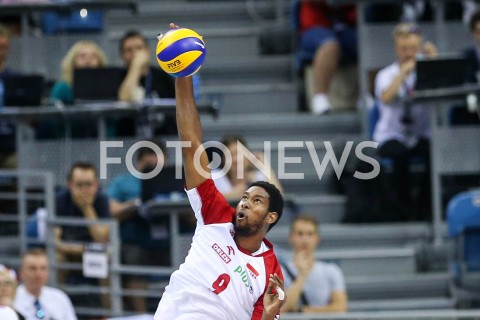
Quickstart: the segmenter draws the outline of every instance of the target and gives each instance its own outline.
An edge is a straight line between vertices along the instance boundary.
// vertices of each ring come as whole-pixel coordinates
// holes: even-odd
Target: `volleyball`
[[[205,59],[206,53],[206,48],[202,36],[193,30],[186,28],[176,28],[168,31],[166,34],[158,36],[158,41],[156,49],[156,55],[157,61],[162,69],[171,76],[178,77],[187,77],[196,73],[200,68]]]

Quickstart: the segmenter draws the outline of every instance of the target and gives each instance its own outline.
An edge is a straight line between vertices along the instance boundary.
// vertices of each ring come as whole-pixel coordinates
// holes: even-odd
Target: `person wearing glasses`
[[[413,92],[416,79],[415,69],[417,56],[433,57],[437,56],[437,49],[432,43],[428,42],[423,43],[419,28],[414,23],[399,23],[392,32],[397,60],[378,72],[375,81],[375,97],[380,113],[380,117],[374,129],[373,139],[379,143],[378,153],[382,157],[391,159],[393,163],[393,172],[385,187],[387,200],[396,216],[394,220],[404,221],[412,219],[412,211],[413,205],[410,198],[409,163],[412,157],[424,157],[427,167],[429,163],[429,141],[430,133],[429,107],[414,102],[408,109],[401,99]],[[423,197],[426,201],[429,197],[428,182],[428,175],[424,179]]]
[[[61,290],[47,286],[49,271],[49,263],[47,255],[43,250],[36,248],[25,252],[22,257],[20,271],[20,276],[22,283],[18,286],[14,302],[14,308],[28,320],[77,320],[73,306],[68,296]]]
[[[96,220],[100,218],[110,218],[108,197],[100,191],[96,168],[91,163],[85,162],[76,162],[70,169],[67,179],[67,187],[58,194],[56,198],[56,208],[57,216],[77,218],[84,218],[88,220]],[[108,242],[109,232],[107,225],[94,224],[87,226],[59,226],[55,231],[57,240],[62,241],[68,241],[95,242],[104,243]],[[69,244],[60,242],[57,248],[60,254],[79,257],[82,255],[84,250],[83,245],[77,244]]]
[[[13,308],[13,299],[14,301],[17,285],[17,277],[15,271],[0,264],[0,319],[5,320],[26,320],[23,316],[15,310]]]
[[[110,218],[109,201],[107,195],[101,192],[96,169],[90,162],[76,162],[70,169],[67,179],[67,186],[64,190],[60,191],[56,198],[56,212],[58,217],[79,218],[87,220],[94,220]],[[101,243],[106,244],[109,239],[109,229],[107,225],[97,224],[77,226],[73,225],[69,226],[64,226],[60,225],[55,228],[55,235],[57,242],[57,255],[59,262],[67,262],[78,263],[82,261],[82,256],[84,252],[84,244],[93,243]],[[67,270],[63,270],[58,273],[60,283],[79,284],[88,284],[108,286],[108,279],[89,279],[84,277],[81,271]],[[98,300],[98,296],[89,294],[86,298],[78,298],[88,302],[88,304],[97,307],[99,300],[104,308],[110,308],[110,301],[108,295],[102,295]]]

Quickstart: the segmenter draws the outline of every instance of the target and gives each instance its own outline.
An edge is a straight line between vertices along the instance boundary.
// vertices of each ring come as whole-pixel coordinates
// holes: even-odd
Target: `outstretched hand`
[[[275,319],[275,317],[279,312],[281,308],[286,301],[287,298],[284,293],[284,284],[281,278],[275,273],[270,275],[269,282],[266,292],[263,299],[264,309],[262,317],[262,320],[268,320]],[[277,287],[283,291],[283,294],[278,292]]]

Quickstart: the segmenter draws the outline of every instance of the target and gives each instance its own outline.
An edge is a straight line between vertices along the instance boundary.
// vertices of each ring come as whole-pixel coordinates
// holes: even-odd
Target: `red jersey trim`
[[[197,191],[202,203],[201,206],[201,212],[205,225],[209,224],[220,223],[229,223],[233,222],[233,218],[235,213],[235,209],[230,206],[223,196],[217,189],[212,179],[206,179],[203,183],[196,187]]]

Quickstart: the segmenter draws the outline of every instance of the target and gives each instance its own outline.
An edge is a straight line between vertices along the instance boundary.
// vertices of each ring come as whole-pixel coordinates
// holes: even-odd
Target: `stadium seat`
[[[463,192],[454,197],[448,204],[447,211],[448,235],[453,240],[452,251],[450,260],[451,282],[451,292],[458,306],[470,305],[470,303],[480,302],[480,201],[480,190],[475,191]]]

